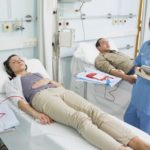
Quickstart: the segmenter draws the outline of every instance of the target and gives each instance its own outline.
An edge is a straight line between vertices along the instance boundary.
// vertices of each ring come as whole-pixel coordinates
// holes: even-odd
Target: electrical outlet
[[[119,19],[119,24],[123,24],[124,23],[122,18]]]
[[[69,27],[69,21],[66,20],[65,23],[65,27]]]
[[[115,17],[112,21],[113,26],[114,25],[118,24],[118,19],[116,18]]]
[[[124,19],[123,22],[126,23],[127,23],[127,19]]]
[[[5,32],[12,32],[13,28],[12,30],[12,24],[10,23],[5,23],[3,24],[2,25],[2,30]]]

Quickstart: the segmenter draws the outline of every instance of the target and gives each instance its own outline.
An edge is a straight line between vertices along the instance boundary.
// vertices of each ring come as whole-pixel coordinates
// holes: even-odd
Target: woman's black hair
[[[11,54],[3,64],[5,68],[5,70],[8,74],[10,77],[9,79],[12,80],[15,76],[16,78],[16,76],[12,69],[11,68],[9,62],[10,64],[10,59],[15,56],[18,56],[14,54],[12,54],[12,56]],[[26,71],[27,69],[27,64],[26,66]]]

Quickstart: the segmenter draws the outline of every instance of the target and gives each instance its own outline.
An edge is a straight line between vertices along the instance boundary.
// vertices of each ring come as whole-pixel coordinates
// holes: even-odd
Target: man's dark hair
[[[16,78],[16,76],[12,69],[11,68],[9,62],[10,64],[10,59],[15,56],[18,56],[14,54],[13,54],[9,56],[6,61],[5,60],[3,64],[5,68],[5,70],[8,74],[10,76],[10,80],[14,78],[15,76]],[[27,64],[26,66],[26,71],[27,69]]]
[[[100,46],[100,41],[104,38],[99,38],[96,43],[95,46],[98,47]]]

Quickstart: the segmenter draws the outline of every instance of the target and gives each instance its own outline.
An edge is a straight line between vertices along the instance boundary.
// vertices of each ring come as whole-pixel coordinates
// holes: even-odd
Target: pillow
[[[6,74],[2,61],[0,64],[0,93],[5,93],[4,86],[5,82],[9,81],[9,77],[7,73]]]
[[[77,58],[87,63],[87,64],[91,64],[94,65],[96,57],[99,55],[97,54],[101,54],[100,53],[95,46],[95,44],[87,43],[80,43],[73,55]],[[115,50],[118,51],[118,50],[116,46],[112,40],[108,40],[109,42],[110,48],[111,50]]]
[[[27,66],[27,70],[28,72],[37,73],[37,72],[41,74],[42,75],[44,75],[42,76],[46,78],[50,78],[50,77],[47,72],[42,63],[37,59],[29,59],[25,60],[25,62]]]
[[[112,41],[114,40],[107,40],[109,41],[110,49],[110,50],[114,50],[118,51],[118,49],[114,42]]]
[[[73,55],[77,58],[89,64],[90,64],[94,65],[96,57],[98,56],[99,52],[95,46],[94,44],[86,43],[80,43]]]
[[[28,67],[27,71],[32,72],[32,73],[37,72],[41,74],[42,75],[44,76],[42,77],[49,78],[49,76],[47,72],[41,62],[37,59],[29,59],[23,58],[23,59],[27,65]],[[2,61],[0,64],[0,93],[5,93],[4,88],[4,86],[5,82],[9,81],[9,77],[7,73],[6,74]]]

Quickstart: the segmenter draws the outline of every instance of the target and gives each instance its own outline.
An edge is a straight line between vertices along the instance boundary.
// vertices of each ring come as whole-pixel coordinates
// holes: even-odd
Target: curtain
[[[52,65],[52,50],[53,52],[52,45],[52,35],[53,37],[52,28],[52,21],[53,13],[52,15],[53,10],[52,6],[53,0],[38,0],[37,3],[37,11],[38,23],[37,27],[38,43],[38,55],[41,62],[43,63],[51,78],[53,78]]]

